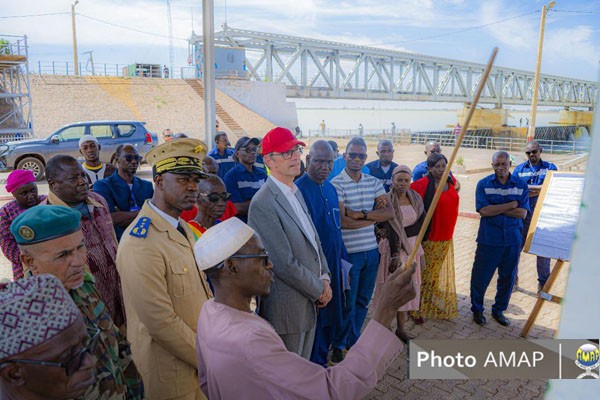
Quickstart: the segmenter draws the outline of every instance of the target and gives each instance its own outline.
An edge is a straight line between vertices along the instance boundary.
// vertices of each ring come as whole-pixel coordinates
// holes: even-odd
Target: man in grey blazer
[[[324,307],[332,298],[328,266],[320,244],[319,238],[301,194],[293,182],[295,176],[299,175],[303,142],[298,141],[288,129],[277,127],[267,133],[263,140],[262,148],[265,162],[269,168],[271,174],[264,186],[257,192],[250,203],[248,223],[260,236],[273,264],[275,279],[269,295],[260,299],[259,314],[271,323],[282,339],[287,349],[309,360],[313,345],[318,307]]]

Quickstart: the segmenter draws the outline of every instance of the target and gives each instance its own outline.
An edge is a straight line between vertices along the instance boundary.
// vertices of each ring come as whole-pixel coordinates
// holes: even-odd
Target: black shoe
[[[342,361],[344,360],[344,355],[342,350],[334,347],[333,346],[332,351],[330,358],[330,364],[333,365],[337,364]]]
[[[483,312],[473,312],[473,319],[478,325],[483,326],[488,322],[483,314]]]
[[[492,313],[492,317],[500,324],[504,326],[506,326],[510,325],[510,321],[506,318],[502,312],[498,312],[500,313]]]

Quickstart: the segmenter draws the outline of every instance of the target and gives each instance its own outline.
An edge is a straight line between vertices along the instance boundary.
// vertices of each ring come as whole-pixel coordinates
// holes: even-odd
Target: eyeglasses
[[[532,151],[528,151],[524,152],[527,154],[525,155],[531,155],[531,154],[535,155],[538,154],[539,150],[530,150]]]
[[[350,159],[354,159],[358,158],[361,160],[366,160],[367,158],[367,154],[365,153],[347,153],[348,158]]]
[[[256,147],[241,147],[240,150],[242,150],[246,153],[250,154],[252,153],[256,153],[258,148]]]
[[[303,149],[300,147],[295,147],[288,151],[280,153],[276,152],[272,152],[271,155],[280,155],[284,160],[288,160],[292,158],[296,153],[300,155],[304,154],[303,153]]]
[[[2,367],[4,364],[13,363],[47,366],[52,367],[60,367],[65,369],[67,376],[70,376],[77,372],[81,367],[85,358],[86,354],[94,354],[101,332],[98,328],[92,331],[88,330],[88,332],[92,335],[87,337],[86,343],[79,351],[64,362],[55,362],[36,360],[24,360],[22,359],[8,360],[0,364]]]
[[[200,195],[207,198],[210,202],[215,203],[219,201],[219,199],[223,200],[225,203],[231,196],[231,194],[226,192],[220,193],[213,192],[211,193],[205,194],[201,193]]]
[[[132,154],[126,154],[122,157],[128,162],[136,161],[139,163],[142,159],[142,157],[138,155]]]
[[[246,254],[233,255],[227,258],[228,259],[252,259],[257,258],[262,259],[264,265],[266,266],[269,262],[269,256],[268,252],[265,251],[264,253]],[[225,260],[215,267],[215,268],[219,269],[223,267],[226,260]]]

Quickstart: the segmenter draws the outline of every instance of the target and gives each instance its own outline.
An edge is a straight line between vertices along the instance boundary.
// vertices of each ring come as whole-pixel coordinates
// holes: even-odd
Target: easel
[[[555,263],[550,275],[542,289],[538,294],[538,298],[520,334],[521,337],[527,337],[529,332],[533,325],[545,301],[550,301],[559,304],[562,302],[562,298],[548,293],[551,289],[561,270],[564,264],[565,260],[558,259]]]
[[[545,301],[552,302],[558,304],[562,303],[562,298],[549,293],[559,275],[566,260],[562,258],[557,258],[549,276],[542,289],[538,294],[538,298],[520,334],[521,337],[527,337]],[[555,174],[561,175],[561,172],[552,171],[548,171],[546,178],[539,196],[535,211],[532,218],[524,248],[524,251],[529,252],[534,238],[534,234],[540,218],[545,199],[548,193],[552,179]],[[567,174],[571,176],[576,174]]]

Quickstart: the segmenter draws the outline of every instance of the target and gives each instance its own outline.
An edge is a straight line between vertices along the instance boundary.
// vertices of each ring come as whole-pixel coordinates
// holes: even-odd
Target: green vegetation
[[[5,39],[0,39],[0,55],[7,55],[11,54],[11,50],[9,41]]]

